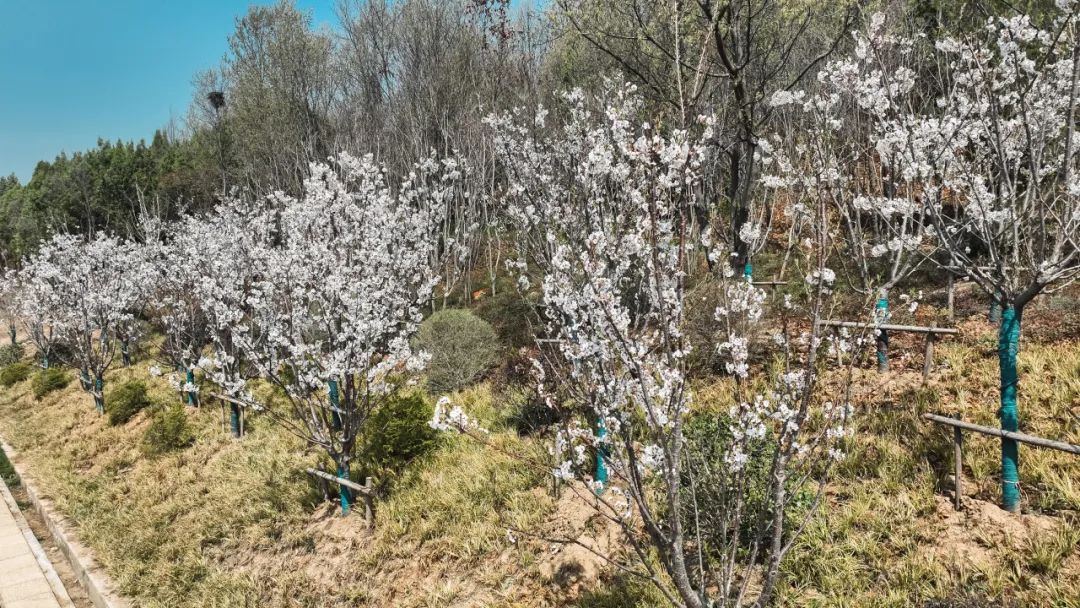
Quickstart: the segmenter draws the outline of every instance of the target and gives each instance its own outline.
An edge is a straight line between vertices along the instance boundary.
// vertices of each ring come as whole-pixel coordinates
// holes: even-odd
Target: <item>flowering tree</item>
[[[221,387],[224,394],[236,400],[230,403],[232,433],[239,437],[239,401],[255,403],[245,384],[257,371],[248,362],[235,337],[237,331],[245,331],[247,344],[261,348],[262,328],[249,322],[260,301],[256,297],[256,282],[262,278],[272,230],[272,215],[242,199],[228,199],[204,217],[187,217],[176,226],[174,245],[191,267],[199,269],[198,279],[192,283],[192,299],[200,308],[200,318],[205,319],[212,351],[209,356],[199,358],[198,364],[210,380]]]
[[[852,56],[827,63],[818,74],[819,88],[815,91],[776,91],[770,102],[775,107],[786,107],[798,129],[813,135],[799,138],[799,144],[786,152],[793,155],[770,179],[783,188],[799,183],[824,199],[840,220],[845,254],[839,258],[850,263],[848,275],[856,292],[868,296],[875,295],[874,320],[878,326],[890,320],[889,293],[934,255],[932,231],[923,200],[922,175],[912,167],[900,162],[902,151],[881,143],[883,131],[902,122],[916,102],[915,72],[910,66],[915,40],[888,32],[882,14],[873,16],[866,32],[854,32],[855,48]],[[888,331],[879,327],[875,329],[876,353],[880,372],[888,369]],[[828,168],[828,178],[819,184],[808,184],[802,179],[807,162]]]
[[[877,92],[894,91],[903,99],[895,116],[874,115],[866,136],[890,173],[904,176],[907,188],[921,200],[921,212],[939,245],[1003,310],[999,336],[1001,422],[1004,430],[1018,430],[1016,357],[1024,307],[1038,294],[1070,283],[1080,271],[1080,178],[1077,174],[1074,137],[1080,56],[1077,37],[1078,18],[1075,3],[1062,0],[1043,26],[1037,26],[1028,15],[989,19],[982,29],[962,37],[944,37],[932,48],[921,48],[939,67],[933,86],[942,93],[928,104],[906,82],[910,69],[879,73]],[[1003,507],[1010,511],[1019,509],[1017,442],[1002,438]],[[896,39],[870,35],[849,63],[852,71],[869,71],[874,57],[895,54]]]
[[[289,405],[284,412],[267,403],[269,413],[292,432],[321,448],[336,462],[338,476],[348,478],[357,438],[367,419],[397,387],[396,376],[421,367],[424,360],[410,351],[409,340],[421,320],[421,307],[429,301],[437,281],[432,256],[449,198],[465,196],[459,188],[465,174],[455,159],[425,160],[397,185],[370,156],[359,159],[343,153],[330,164],[314,164],[300,199],[277,193],[269,198],[277,225],[276,244],[258,253],[260,264],[249,297],[250,315],[237,316],[230,340],[262,375],[283,391]],[[210,289],[213,307],[232,307],[230,288]],[[348,511],[349,493],[342,487],[342,509]]]
[[[165,224],[154,218],[144,218],[142,228],[154,289],[151,310],[158,321],[164,337],[160,351],[166,365],[172,370],[167,377],[189,405],[198,406],[199,400],[195,372],[209,338],[208,320],[195,286],[203,279],[206,248],[183,229],[191,227],[180,223],[176,225]],[[151,371],[160,374],[160,369],[155,365]]]
[[[26,259],[20,272],[15,275],[13,283],[16,296],[15,303],[18,315],[26,328],[28,336],[36,348],[42,368],[48,369],[53,362],[51,357],[60,340],[60,334],[56,331],[60,313],[60,304],[55,286],[61,273],[66,271],[52,263],[39,252]]]
[[[25,271],[36,295],[43,298],[37,305],[49,308],[51,316],[50,330],[70,349],[73,362],[83,373],[83,386],[92,394],[99,413],[104,413],[104,374],[114,359],[118,326],[130,320],[132,307],[141,296],[145,278],[141,272],[140,251],[136,245],[100,234],[88,241],[73,235],[59,234],[44,243],[36,254],[26,262]]]
[[[794,514],[792,495],[821,495],[810,487],[811,469],[840,455],[834,448],[848,410],[818,400],[815,362],[819,343],[815,329],[802,336],[776,332],[777,368],[759,371],[749,357],[749,343],[762,323],[764,294],[724,263],[716,264],[723,285],[715,316],[728,337],[719,347],[734,378],[734,398],[725,411],[696,410],[685,359],[691,348],[683,331],[689,251],[700,248],[716,262],[728,259],[733,243],[714,243],[711,230],[697,237],[690,235],[690,213],[700,195],[701,166],[711,154],[709,119],[698,129],[665,134],[640,121],[640,108],[633,90],[624,87],[601,100],[602,115],[594,115],[584,94],[568,95],[568,124],[546,136],[535,135],[543,110],[526,125],[510,116],[491,118],[507,173],[506,200],[523,248],[513,266],[521,272],[522,287],[538,278],[547,339],[537,361],[538,391],[551,407],[570,407],[574,414],[557,433],[555,477],[582,480],[592,491],[583,494],[601,516],[621,527],[639,559],[618,566],[653,582],[674,606],[769,604],[779,573],[779,565],[809,512]],[[807,251],[810,279],[804,309],[814,320],[830,288],[820,241]],[[715,451],[688,443],[687,425],[706,419],[721,430],[708,438]],[[475,431],[460,409],[442,405],[432,426]],[[826,216],[819,207],[808,215],[820,239]],[[754,482],[764,483],[763,500],[749,499]],[[761,586],[751,592],[751,579]]]

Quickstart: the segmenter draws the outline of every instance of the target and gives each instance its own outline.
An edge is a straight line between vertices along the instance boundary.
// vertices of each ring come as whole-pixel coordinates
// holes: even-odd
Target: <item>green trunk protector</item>
[[[602,444],[597,446],[596,455],[596,461],[595,480],[598,484],[595,491],[597,495],[601,494],[606,487],[608,480],[608,473],[605,461],[606,451]],[[597,429],[595,435],[597,439],[601,440],[605,438],[607,433],[602,416],[597,422]]]
[[[339,492],[342,514],[344,515],[348,514],[350,507],[350,491],[345,485],[339,484]],[[347,469],[339,464],[337,470],[337,477],[348,480],[349,476]]]
[[[97,376],[94,382],[95,394],[94,396],[96,408],[99,414],[104,414],[105,410],[104,405],[103,389],[104,383],[102,376]]]
[[[1017,356],[1021,331],[1021,312],[1010,306],[1003,310],[999,333],[1000,405],[999,415],[1002,430],[1018,432],[1017,390],[1018,386]],[[1020,509],[1020,500],[1018,466],[1018,443],[1014,440],[1003,437],[1001,447],[1002,471],[1002,506],[1006,511],[1015,512]]]
[[[189,391],[187,395],[188,401],[188,405],[195,407],[199,405],[197,393],[194,391]],[[186,375],[186,382],[191,385],[195,385],[195,377],[193,369],[189,368],[188,367]]]
[[[240,437],[240,426],[239,422],[240,414],[240,409],[238,404],[234,403],[230,403],[230,424],[232,433],[234,437]]]
[[[879,328],[875,341],[876,345],[876,355],[879,372],[884,373],[889,369],[888,352],[889,339],[887,330]],[[876,306],[875,316],[881,324],[887,323],[888,317],[888,298],[883,296],[878,299]]]
[[[338,383],[336,379],[330,379],[328,382],[328,392],[331,409],[333,430],[340,430],[342,425],[339,412],[340,408],[340,399]]]

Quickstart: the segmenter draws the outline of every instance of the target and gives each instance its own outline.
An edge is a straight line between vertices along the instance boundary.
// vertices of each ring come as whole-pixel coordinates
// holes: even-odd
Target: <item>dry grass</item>
[[[1010,516],[996,506],[1000,492],[1000,442],[994,438],[966,433],[964,449],[964,513],[952,511],[952,431],[919,418],[930,411],[996,427],[998,381],[994,329],[977,317],[962,324],[962,337],[939,346],[935,372],[929,385],[920,387],[921,356],[911,356],[884,379],[870,372],[858,376],[862,384],[880,383],[874,398],[856,404],[855,435],[848,442],[849,457],[840,465],[820,517],[798,542],[786,567],[782,604],[796,606],[970,606],[999,605],[1080,606],[1080,556],[1077,527],[1080,521],[1080,458],[1065,453],[1025,446],[1021,448],[1021,477],[1025,516]],[[1067,341],[1039,344],[1024,340],[1020,354],[1021,382],[1020,395],[1021,431],[1080,444],[1080,430],[1073,416],[1080,398],[1080,342]],[[893,350],[919,351],[917,341],[895,340]]]
[[[258,418],[243,441],[234,441],[222,429],[218,408],[187,409],[197,440],[189,449],[157,457],[146,456],[141,444],[149,413],[139,413],[129,423],[113,427],[95,413],[91,399],[74,384],[35,403],[26,381],[0,393],[0,433],[13,446],[39,486],[77,526],[80,536],[95,552],[121,591],[145,606],[310,606],[362,604],[412,606],[484,605],[511,602],[537,586],[506,584],[505,576],[528,577],[527,566],[505,543],[507,525],[527,528],[541,521],[551,502],[533,492],[541,477],[483,446],[461,438],[447,440],[433,454],[412,465],[393,493],[378,505],[378,530],[370,534],[359,516],[339,517],[336,507],[321,503],[321,494],[302,469],[318,459],[299,440]],[[109,373],[107,388],[137,377],[148,383],[151,398],[161,404],[180,397],[163,383],[145,374],[145,364]],[[484,416],[495,415],[490,392],[482,388],[463,398]],[[531,449],[509,433],[496,433],[492,439],[510,449]]]
[[[368,533],[360,517],[340,518],[300,470],[318,457],[293,437],[256,418],[251,434],[239,443],[227,437],[217,409],[188,410],[198,439],[190,449],[159,457],[146,457],[140,445],[148,414],[142,412],[126,424],[111,428],[75,384],[35,403],[26,380],[0,393],[0,432],[18,451],[37,482],[73,520],[123,590],[145,606],[538,606],[575,605],[601,607],[660,605],[654,590],[608,572],[599,585],[580,585],[581,596],[570,598],[550,574],[543,542],[506,543],[506,528],[546,531],[558,506],[548,497],[544,472],[527,469],[506,452],[541,453],[540,441],[520,438],[508,428],[500,401],[486,385],[467,391],[457,398],[492,431],[491,446],[452,437],[408,469],[389,496],[378,504],[378,529]],[[967,302],[972,312],[961,337],[940,344],[932,383],[920,387],[921,343],[899,335],[893,341],[894,372],[884,378],[869,370],[858,373],[859,398],[846,458],[837,470],[818,518],[798,541],[785,568],[778,603],[787,606],[1080,606],[1080,457],[1023,446],[1021,464],[1025,516],[1009,516],[998,509],[999,442],[968,434],[965,445],[965,512],[957,514],[951,508],[951,433],[920,418],[928,410],[988,425],[996,425],[997,373],[993,328],[981,320],[981,307]],[[1025,317],[1042,343],[1025,338],[1021,350],[1021,427],[1025,432],[1080,444],[1080,343],[1045,330],[1059,312],[1049,305]],[[136,377],[148,382],[152,399],[163,402],[180,398],[158,380],[147,378],[142,366],[109,374],[111,386]],[[721,381],[698,386],[696,403],[725,409],[731,388]]]

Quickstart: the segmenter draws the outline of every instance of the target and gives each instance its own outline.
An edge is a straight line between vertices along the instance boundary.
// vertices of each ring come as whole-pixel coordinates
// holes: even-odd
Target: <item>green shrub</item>
[[[498,337],[490,324],[464,309],[449,309],[434,313],[422,323],[414,341],[414,348],[427,352],[431,357],[428,366],[428,388],[434,394],[457,390],[469,384],[493,366],[499,355],[500,347]]]
[[[8,344],[0,347],[0,367],[5,367],[20,362],[24,356],[25,352],[22,346],[18,344]]]
[[[481,299],[475,309],[477,315],[492,325],[496,331],[502,343],[514,348],[524,347],[533,345],[533,337],[528,320],[533,313],[532,304],[524,298],[512,285],[492,296]]]
[[[60,368],[50,368],[41,370],[34,377],[32,386],[35,399],[40,399],[47,394],[65,388],[70,382],[70,376],[66,371]]]
[[[30,365],[24,362],[18,362],[5,366],[0,372],[0,385],[8,389],[15,384],[24,380],[30,376],[32,369]]]
[[[505,408],[507,421],[520,435],[527,435],[541,431],[559,422],[565,418],[565,413],[555,408],[551,407],[530,388],[525,388],[520,385],[507,386],[498,396]]]
[[[10,461],[2,449],[0,449],[0,478],[6,486],[13,487],[19,485],[20,481],[18,475]]]
[[[364,426],[359,453],[360,463],[368,474],[378,477],[382,481],[401,472],[409,461],[429,451],[437,444],[438,433],[428,424],[433,415],[433,407],[420,391],[394,394],[369,416]]]
[[[122,385],[108,395],[105,406],[110,425],[117,425],[126,423],[140,411],[151,405],[151,402],[147,396],[147,387],[142,381],[132,381]]]
[[[52,347],[49,358],[51,364],[60,364],[78,368],[71,346],[62,342],[57,342]]]
[[[151,454],[160,454],[188,447],[194,442],[194,434],[188,422],[184,406],[178,403],[174,403],[170,406],[157,408],[153,415],[151,423],[144,434],[144,445],[147,452]]]

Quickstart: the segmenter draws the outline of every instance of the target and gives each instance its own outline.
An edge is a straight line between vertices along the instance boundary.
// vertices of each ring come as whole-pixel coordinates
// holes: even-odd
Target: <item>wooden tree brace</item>
[[[318,478],[338,484],[352,490],[361,496],[365,505],[365,520],[369,528],[374,528],[374,490],[371,476],[365,478],[365,483],[362,485],[340,477],[312,468],[305,468],[306,472]]]
[[[975,424],[956,419],[925,412],[923,418],[936,423],[953,427],[954,461],[954,506],[955,510],[961,510],[962,484],[962,448],[963,442],[962,431],[967,430],[991,436],[1008,438],[1023,443],[1080,455],[1080,446],[1060,441],[1046,439],[1039,437]]]

